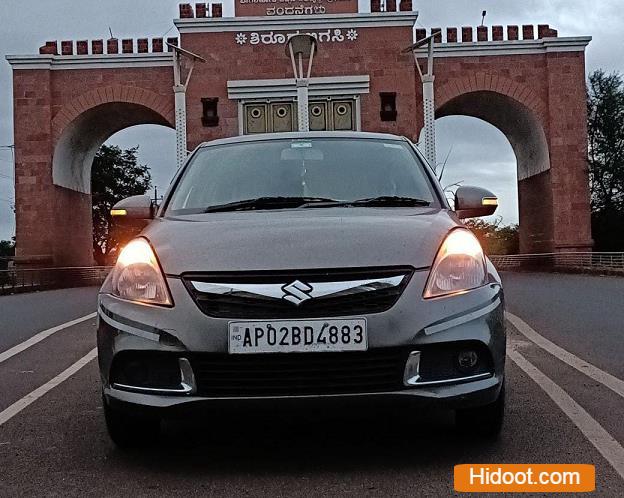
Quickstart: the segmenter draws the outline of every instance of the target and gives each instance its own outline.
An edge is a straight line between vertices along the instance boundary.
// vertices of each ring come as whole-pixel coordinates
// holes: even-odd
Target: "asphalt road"
[[[624,379],[624,299],[624,278],[614,277],[594,277],[582,275],[560,274],[554,276],[550,274],[520,274],[503,274],[506,294],[508,298],[507,310],[522,317],[536,330],[562,347],[620,378]]]
[[[42,331],[94,312],[96,308],[98,288],[78,288],[59,291],[49,291],[0,297],[0,352],[10,348],[24,341],[38,332]]]
[[[146,450],[123,453],[110,444],[103,423],[96,362],[92,361],[3,423],[2,413],[24,399],[90,352],[95,344],[93,319],[60,331],[0,364],[0,496],[178,496],[298,496],[442,496],[452,493],[453,466],[462,463],[589,463],[597,466],[597,495],[624,496],[624,481],[612,456],[595,438],[586,436],[544,390],[511,360],[508,367],[508,409],[503,436],[494,444],[455,433],[449,413],[421,413],[408,407],[376,405],[365,407],[326,405],[239,407],[218,411],[205,420],[183,423],[169,423],[159,444]],[[508,310],[547,339],[620,379],[624,377],[620,362],[624,279],[578,276],[505,274]],[[510,325],[510,351],[523,357],[564,390],[597,423],[620,444],[624,444],[624,427],[621,423],[624,398],[590,376],[583,374],[532,342]],[[0,355],[20,339],[94,311],[94,289],[0,298]]]

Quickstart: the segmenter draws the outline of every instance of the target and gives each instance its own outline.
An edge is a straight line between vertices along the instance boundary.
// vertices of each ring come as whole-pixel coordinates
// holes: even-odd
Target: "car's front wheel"
[[[103,396],[104,414],[108,433],[112,441],[119,447],[124,449],[129,448],[145,446],[153,443],[157,440],[160,433],[160,419],[156,418],[129,414],[113,408],[109,405]]]
[[[498,398],[492,403],[487,405],[466,409],[456,410],[455,417],[457,427],[463,432],[467,434],[473,434],[484,437],[490,438],[494,438],[498,437],[502,429],[505,411],[505,385],[503,384]]]

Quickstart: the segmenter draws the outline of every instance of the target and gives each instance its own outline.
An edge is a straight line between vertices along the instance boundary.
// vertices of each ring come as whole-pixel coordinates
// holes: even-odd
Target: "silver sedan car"
[[[140,225],[141,233],[126,244],[99,295],[98,349],[106,422],[112,440],[123,447],[156,440],[162,418],[190,416],[225,400],[275,400],[311,398],[312,403],[328,397],[400,400],[455,410],[458,427],[490,437],[500,433],[504,411],[505,326],[502,281],[473,234],[459,220],[493,214],[498,200],[488,191],[471,186],[458,189],[452,210],[435,176],[415,146],[406,138],[380,134],[324,132],[246,136],[201,144],[177,174],[158,209],[146,196],[131,197],[117,204],[112,212],[119,224]]]

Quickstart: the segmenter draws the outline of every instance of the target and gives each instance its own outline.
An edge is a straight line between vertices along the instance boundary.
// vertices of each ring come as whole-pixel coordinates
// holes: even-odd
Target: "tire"
[[[500,435],[503,425],[505,410],[505,386],[503,383],[499,396],[495,402],[483,406],[466,409],[456,410],[455,416],[457,428],[462,432],[468,435],[475,435],[489,439],[495,439]]]
[[[133,415],[113,409],[103,398],[104,414],[107,428],[110,439],[121,449],[135,448],[148,446],[155,443],[158,439],[160,432],[160,419],[152,417]]]

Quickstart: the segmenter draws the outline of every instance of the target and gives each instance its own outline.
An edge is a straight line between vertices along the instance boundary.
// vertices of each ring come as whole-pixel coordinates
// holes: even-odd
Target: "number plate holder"
[[[228,348],[230,354],[285,353],[341,352],[354,351],[364,351],[368,350],[367,323],[365,318],[339,320],[337,319],[265,321],[257,321],[229,322],[228,327]]]

